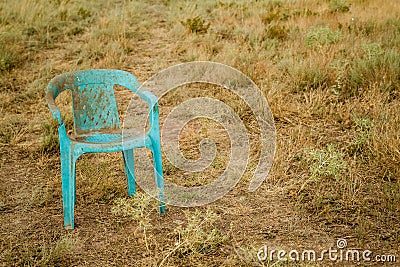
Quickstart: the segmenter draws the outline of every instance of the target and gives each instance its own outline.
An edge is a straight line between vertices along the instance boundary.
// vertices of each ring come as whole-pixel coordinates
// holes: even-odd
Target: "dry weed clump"
[[[219,248],[228,240],[227,236],[220,232],[214,225],[219,218],[219,216],[210,209],[208,209],[204,212],[197,210],[193,212],[185,212],[186,222],[186,226],[180,225],[174,229],[174,233],[176,241],[174,245],[162,260],[158,266],[162,266],[174,256],[180,258],[187,258],[195,260],[193,261],[201,260],[201,256],[213,254]]]

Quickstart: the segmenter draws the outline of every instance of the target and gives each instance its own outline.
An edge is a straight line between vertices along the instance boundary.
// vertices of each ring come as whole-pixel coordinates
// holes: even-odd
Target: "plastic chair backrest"
[[[70,90],[72,94],[74,125],[75,134],[82,134],[104,130],[112,130],[120,127],[120,122],[118,114],[118,109],[114,92],[114,85],[120,85],[129,89],[135,92],[139,84],[135,77],[128,72],[117,70],[91,70],[87,71],[82,71],[66,73],[57,77],[57,79],[52,80],[48,90],[53,91],[54,100],[63,90]]]
[[[78,85],[72,92],[73,110],[75,132],[79,134],[98,130],[118,128],[120,127],[120,123],[118,115],[118,111],[114,93],[113,85],[97,83],[87,83],[84,80],[83,83]]]

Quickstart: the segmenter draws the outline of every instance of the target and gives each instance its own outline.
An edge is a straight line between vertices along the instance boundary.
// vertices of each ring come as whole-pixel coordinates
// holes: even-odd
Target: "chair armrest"
[[[137,91],[137,93],[138,95],[147,102],[150,108],[153,108],[157,103],[158,105],[158,100],[156,96],[149,91],[145,90],[141,88]]]
[[[149,91],[145,90],[141,87],[137,92],[138,95],[148,103],[149,109],[149,119],[150,127],[149,132],[150,130],[151,134],[158,133],[159,131],[159,111],[158,100],[156,96]]]
[[[46,101],[51,112],[55,120],[56,118],[57,120],[59,125],[62,125],[63,123],[62,116],[61,118],[61,113],[58,107],[57,107],[53,96],[54,96],[53,92],[49,91],[51,92],[47,92],[46,97]]]

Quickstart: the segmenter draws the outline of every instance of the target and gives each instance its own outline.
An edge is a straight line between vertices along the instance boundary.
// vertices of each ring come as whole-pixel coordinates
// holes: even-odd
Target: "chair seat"
[[[136,147],[148,146],[151,142],[149,137],[142,131],[134,129],[124,130],[124,132],[120,129],[115,129],[113,130],[108,130],[92,132],[90,133],[69,135],[70,139],[76,143],[87,144],[91,146],[96,146],[96,145],[104,147],[104,146],[108,147],[121,146],[124,142],[124,146],[131,148]]]

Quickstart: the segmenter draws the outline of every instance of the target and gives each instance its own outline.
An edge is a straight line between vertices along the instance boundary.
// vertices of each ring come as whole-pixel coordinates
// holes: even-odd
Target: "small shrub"
[[[31,27],[27,27],[26,30],[25,28],[23,32],[26,36],[31,37],[37,34],[38,32],[38,31],[35,27],[29,26]]]
[[[313,48],[313,47],[317,47],[329,44],[333,44],[336,43],[342,39],[342,34],[338,31],[334,31],[332,30],[328,27],[321,27],[319,28],[314,28],[308,31],[306,35],[306,45]]]
[[[281,25],[276,24],[268,27],[267,26],[266,32],[266,36],[271,39],[277,39],[282,40],[287,38],[288,32],[287,28],[285,26],[281,26]]]
[[[75,35],[73,36],[81,34],[85,31],[84,30],[82,27],[76,26],[78,27],[74,27],[68,31],[68,35]]]
[[[297,61],[288,60],[284,60],[280,63],[279,68],[288,76],[287,81],[288,79],[291,89],[291,91],[296,93],[301,92],[318,89],[319,88],[324,87],[329,83],[328,70],[324,67],[319,65],[315,62],[301,59]]]
[[[72,237],[66,236],[58,240],[54,247],[47,249],[44,246],[42,253],[42,258],[40,261],[40,266],[59,266],[69,257],[73,254],[78,247],[78,243],[77,240]]]
[[[367,57],[357,59],[352,63],[349,71],[348,84],[347,88],[350,90],[350,95],[355,95],[357,91],[362,88],[367,89],[373,84],[380,85],[382,91],[388,92],[395,95],[400,87],[400,55],[397,51],[393,50],[382,52],[380,46],[376,45],[369,45],[363,48]]]
[[[357,35],[371,36],[369,35],[371,35],[379,29],[379,27],[376,21],[369,20],[365,21],[360,21],[356,18],[353,18],[351,22],[352,23],[347,24],[347,29],[349,33],[353,33]]]
[[[111,211],[113,215],[118,215],[126,217],[145,224],[147,225],[149,220],[148,216],[149,211],[148,210],[152,203],[152,198],[148,195],[144,193],[138,193],[134,197],[130,198],[119,198],[114,200],[114,205]]]
[[[337,95],[341,93],[346,82],[348,67],[350,63],[348,60],[344,59],[339,59],[341,60],[336,60],[330,64],[330,67],[336,70],[336,76],[335,83],[332,87],[332,89],[333,93]]]
[[[381,48],[381,44],[379,43],[371,43],[367,44],[363,44],[362,46],[362,49],[367,56],[368,60],[372,60],[379,56],[384,54],[384,50]]]
[[[151,226],[150,221],[150,217],[149,217],[151,209],[148,209],[155,203],[151,197],[145,193],[138,192],[131,198],[119,198],[114,201],[114,205],[111,211],[113,215],[119,215],[133,220],[139,223],[139,227],[143,230],[144,239],[146,247],[149,252],[149,246],[146,233],[147,229]]]
[[[84,8],[81,7],[79,8],[77,13],[80,18],[84,20],[91,17],[92,15],[90,11]]]
[[[325,72],[317,66],[316,67],[312,67],[308,69],[300,70],[300,74],[299,72],[297,78],[296,91],[299,91],[314,90],[325,86],[328,81],[328,77],[326,72]]]
[[[319,13],[317,12],[315,12],[307,8],[303,9],[297,9],[293,11],[292,11],[291,15],[294,17],[306,17],[319,15]]]
[[[43,123],[42,126],[42,142],[41,151],[47,153],[55,153],[59,152],[59,148],[58,129],[58,122],[55,120],[51,120],[51,121]]]
[[[371,21],[367,21],[367,22],[360,23],[360,25],[358,27],[358,33],[361,33],[367,36],[369,36],[373,34],[377,29],[378,27],[376,23],[376,22]]]
[[[206,23],[204,19],[202,17],[198,16],[195,17],[186,19],[186,21],[181,21],[181,24],[186,28],[188,32],[192,33],[201,34],[207,33],[208,30],[210,26],[210,23]]]
[[[18,142],[26,130],[26,122],[23,120],[17,117],[13,116],[0,123],[0,143],[5,144],[13,144],[16,142]]]
[[[353,115],[353,120],[355,123],[355,137],[352,143],[349,148],[350,155],[354,156],[358,155],[365,156],[366,154],[372,150],[369,147],[370,142],[371,138],[372,121],[368,118],[364,118]]]
[[[267,25],[274,21],[279,21],[281,18],[281,13],[279,9],[275,10],[272,10],[262,17],[261,19],[264,24]]]
[[[196,210],[193,215],[186,211],[185,213],[187,220],[187,227],[178,226],[174,231],[178,236],[178,240],[176,249],[181,255],[196,254],[208,254],[214,251],[224,242],[226,241],[226,237],[221,233],[213,226],[215,222],[219,217],[218,215],[214,213],[211,209],[207,209],[205,213],[200,212],[202,211]]]
[[[17,57],[15,53],[11,51],[5,50],[4,48],[0,48],[0,72],[4,71],[8,71],[8,72],[15,68],[15,67],[17,63]]]
[[[306,149],[307,155],[307,161],[310,165],[309,168],[310,176],[310,180],[317,180],[323,177],[333,177],[337,182],[340,178],[340,176],[346,168],[346,164],[343,158],[343,153],[339,152],[333,145],[329,144],[325,150],[313,149]]]
[[[66,21],[68,17],[68,11],[66,10],[61,10],[58,15],[61,21]]]
[[[331,13],[339,12],[342,13],[349,12],[350,8],[350,4],[345,0],[332,0],[329,6],[329,9]]]

